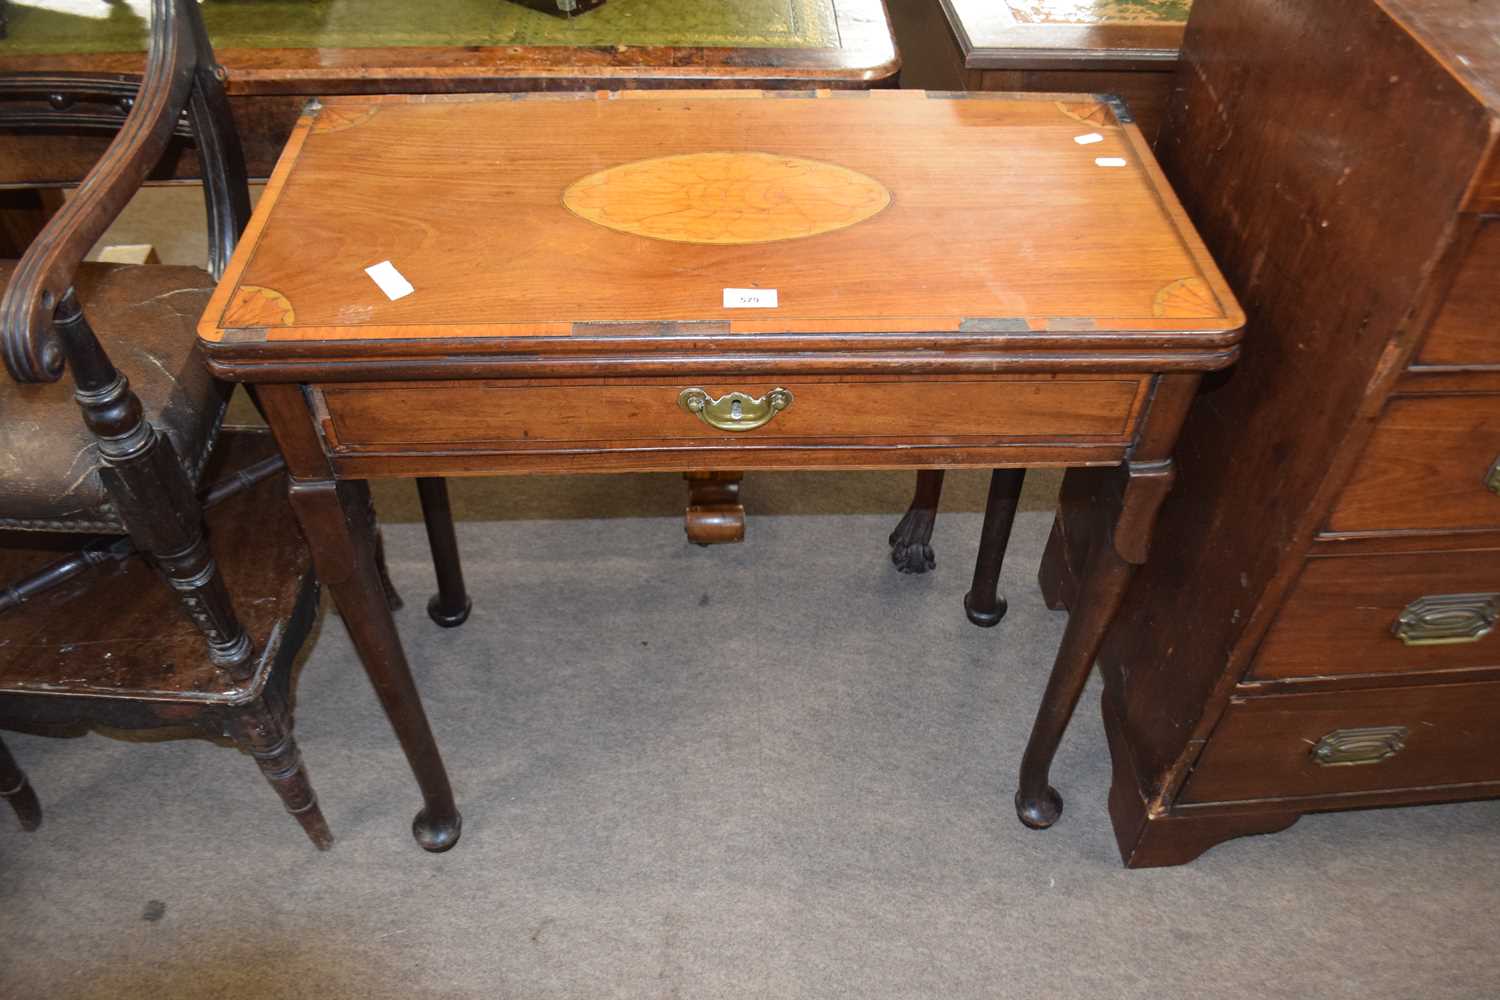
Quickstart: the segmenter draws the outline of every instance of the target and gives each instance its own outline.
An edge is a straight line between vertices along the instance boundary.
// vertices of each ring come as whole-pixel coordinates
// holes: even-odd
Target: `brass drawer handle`
[[[1411,602],[1402,610],[1392,628],[1393,634],[1405,644],[1412,646],[1468,643],[1477,642],[1493,630],[1500,610],[1500,593],[1476,593],[1423,596]]]
[[[737,391],[728,393],[716,399],[700,388],[686,388],[679,394],[678,403],[683,409],[695,414],[705,423],[717,429],[734,432],[748,431],[765,425],[778,413],[792,405],[794,395],[788,390],[777,386],[759,398]]]
[[[1342,766],[1375,764],[1390,758],[1404,749],[1409,730],[1403,726],[1378,726],[1335,730],[1323,736],[1313,748],[1310,755],[1318,766]]]
[[[1484,480],[1484,485],[1493,493],[1500,495],[1500,457],[1497,457],[1486,473]]]

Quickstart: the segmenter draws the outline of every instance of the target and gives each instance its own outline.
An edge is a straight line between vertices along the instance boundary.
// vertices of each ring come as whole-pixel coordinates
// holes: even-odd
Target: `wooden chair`
[[[0,380],[0,531],[0,579],[20,579],[0,595],[0,722],[11,728],[55,730],[95,724],[134,729],[185,725],[233,740],[252,754],[286,806],[319,849],[332,842],[290,730],[291,663],[315,611],[317,589],[278,475],[281,465],[267,434],[250,435],[214,456],[229,389],[209,376],[196,349],[195,323],[250,213],[241,152],[213,55],[193,0],[153,0],[151,39],[144,78],[25,75],[0,79],[0,129],[13,132],[107,128],[119,130],[106,154],[18,262],[0,262],[0,335],[11,380]],[[210,248],[209,268],[89,264],[82,260],[170,145],[190,138],[203,172]],[[9,752],[0,753],[0,787],[28,829],[41,820],[35,799]],[[199,484],[212,463],[224,477],[200,503]],[[225,501],[213,522],[215,550],[208,545],[203,507]],[[226,578],[241,588],[237,613]],[[56,383],[67,368],[74,391]],[[236,473],[226,462],[252,463]]]

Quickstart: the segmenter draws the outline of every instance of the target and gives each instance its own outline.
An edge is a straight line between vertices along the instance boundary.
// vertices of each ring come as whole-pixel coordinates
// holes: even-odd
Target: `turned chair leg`
[[[21,827],[24,831],[35,831],[40,825],[42,817],[40,804],[24,773],[19,767],[4,743],[0,740],[0,796],[6,799],[14,810]]]
[[[992,474],[971,589],[964,597],[964,608],[970,621],[979,627],[992,627],[998,624],[1007,612],[1008,604],[998,593],[998,584],[1004,558],[1026,473],[1023,469],[995,469]]]
[[[264,776],[281,799],[286,809],[299,823],[308,837],[319,850],[328,850],[333,842],[333,836],[322,813],[293,735],[290,716],[278,700],[272,700],[269,691],[266,697],[237,720],[234,734],[237,741],[254,757]]]
[[[453,628],[463,624],[469,616],[472,606],[464,581],[446,482],[444,478],[418,478],[416,481],[439,590],[429,601],[427,609],[430,618],[441,627]]]
[[[891,549],[891,561],[901,573],[921,574],[935,568],[935,555],[930,545],[942,489],[944,470],[920,470],[917,474],[915,495],[909,508],[888,539]]]
[[[144,408],[125,377],[114,368],[84,316],[71,289],[55,309],[54,326],[76,383],[74,396],[97,443],[101,481],[136,547],[146,554],[176,592],[189,618],[205,637],[212,661],[236,679],[248,679],[254,672],[253,644],[237,617],[223,579],[205,538],[201,507],[169,437],[158,432],[144,417]]]

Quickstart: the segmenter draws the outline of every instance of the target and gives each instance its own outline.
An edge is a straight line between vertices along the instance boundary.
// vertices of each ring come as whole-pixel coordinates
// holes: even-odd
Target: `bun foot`
[[[455,612],[449,610],[444,606],[441,595],[435,595],[428,601],[427,612],[430,618],[438,625],[445,628],[454,628],[463,624],[469,617],[472,606],[472,600],[465,595],[463,606]]]
[[[976,610],[971,599],[972,595],[966,593],[963,600],[964,608],[968,619],[976,626],[987,628],[996,626],[1004,617],[1008,609],[1008,603],[1002,598],[997,598],[993,609],[988,611]]]
[[[1062,798],[1054,788],[1047,786],[1043,796],[1032,798],[1026,798],[1018,791],[1015,798],[1017,814],[1022,824],[1030,828],[1039,830],[1051,827],[1060,817],[1063,807]]]
[[[440,820],[433,820],[429,815],[427,810],[423,809],[415,818],[412,826],[414,838],[423,849],[433,853],[446,852],[456,845],[460,837],[462,822],[461,815],[455,811],[451,817]]]

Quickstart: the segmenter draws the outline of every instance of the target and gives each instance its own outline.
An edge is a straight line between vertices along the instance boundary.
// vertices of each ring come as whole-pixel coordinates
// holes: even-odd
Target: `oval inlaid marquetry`
[[[890,202],[891,194],[878,180],[833,163],[760,152],[704,152],[630,162],[584,177],[564,191],[563,204],[580,218],[617,231],[664,241],[721,245],[752,244],[809,237],[851,227],[880,213]]]
[[[1170,283],[1155,294],[1153,305],[1153,316],[1165,318],[1206,318],[1223,316],[1223,311],[1207,284],[1201,278],[1187,277]]]
[[[220,325],[231,328],[246,328],[291,325],[295,319],[295,312],[289,300],[282,294],[274,289],[253,285],[241,285],[235,292],[225,310]]]

